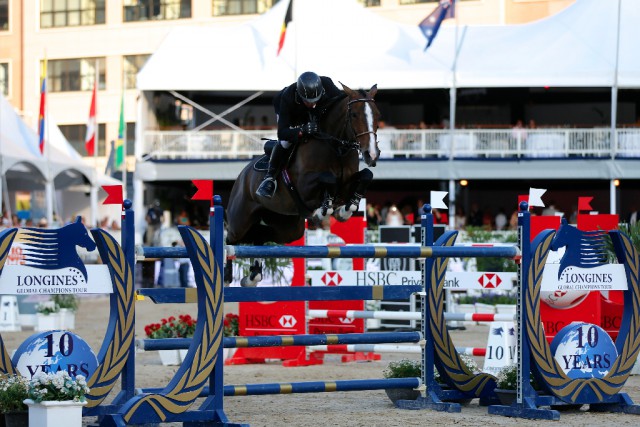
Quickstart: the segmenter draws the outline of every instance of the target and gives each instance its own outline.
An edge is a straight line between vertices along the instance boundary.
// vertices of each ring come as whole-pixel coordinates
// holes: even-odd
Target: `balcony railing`
[[[582,129],[558,128],[554,129],[515,130],[495,129],[462,129],[452,132],[445,130],[379,130],[378,135],[381,159],[403,158],[422,159],[484,159],[585,158],[640,158],[640,129],[616,129],[617,144],[612,144],[610,128]],[[247,159],[263,153],[263,138],[276,138],[276,130],[245,131],[241,132],[220,130],[195,132],[183,131],[146,131],[144,135],[142,160],[223,159]]]

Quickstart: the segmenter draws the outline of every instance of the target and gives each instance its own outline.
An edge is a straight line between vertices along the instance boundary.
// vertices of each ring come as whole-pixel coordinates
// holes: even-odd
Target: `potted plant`
[[[223,336],[226,337],[239,336],[239,316],[234,313],[227,313],[223,320]],[[233,356],[237,348],[223,348],[223,355],[225,359],[233,357]]]
[[[28,413],[28,409],[23,400],[28,399],[29,385],[29,379],[20,375],[10,375],[0,379],[0,410],[4,415],[4,425],[11,427],[28,427],[29,423]]]
[[[518,379],[517,376],[517,365],[508,365],[500,370],[496,378],[496,387],[495,392],[498,398],[503,405],[511,405],[516,398],[516,392]]]
[[[75,328],[75,314],[78,308],[78,300],[76,295],[72,294],[55,294],[51,298],[60,308],[60,321],[61,319],[60,329],[70,330]]]
[[[74,378],[69,375],[67,371],[59,371],[54,374],[41,372],[35,375],[30,382],[29,387],[28,398],[23,402],[29,407],[29,423],[34,426],[45,427],[59,426],[63,420],[65,427],[80,427],[82,423],[82,407],[87,404],[85,396],[89,391],[84,376],[79,375]]]
[[[36,325],[37,331],[58,330],[60,326],[60,306],[52,300],[40,302],[36,306],[36,317],[37,323]]]
[[[145,333],[147,337],[151,339],[174,338],[191,338],[195,332],[196,320],[186,313],[185,315],[180,315],[177,319],[173,316],[161,319],[160,323],[153,323],[145,326]],[[159,350],[159,354],[163,365],[179,365],[182,361],[181,351],[186,355],[186,350]]]
[[[421,378],[421,362],[417,360],[402,359],[395,361],[390,361],[383,373],[384,378],[410,378],[414,377]],[[385,389],[386,394],[395,405],[398,400],[416,400],[420,395],[420,391],[412,389]]]

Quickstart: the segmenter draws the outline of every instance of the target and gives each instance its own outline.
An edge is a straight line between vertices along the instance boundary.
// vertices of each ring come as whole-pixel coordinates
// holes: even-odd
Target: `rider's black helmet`
[[[320,77],[316,73],[310,72],[304,72],[298,78],[296,86],[297,92],[303,101],[310,103],[314,103],[318,102],[324,93],[324,89]]]

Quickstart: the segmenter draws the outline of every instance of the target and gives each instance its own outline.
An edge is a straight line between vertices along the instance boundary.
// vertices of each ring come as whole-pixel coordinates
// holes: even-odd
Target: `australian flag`
[[[439,4],[433,12],[420,22],[419,27],[427,40],[427,44],[425,50],[432,44],[443,20],[455,17],[455,0],[440,0]]]

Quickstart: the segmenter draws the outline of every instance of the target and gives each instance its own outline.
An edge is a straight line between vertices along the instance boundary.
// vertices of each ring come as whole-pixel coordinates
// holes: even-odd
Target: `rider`
[[[312,72],[304,72],[299,77],[296,82],[285,88],[274,98],[274,105],[278,127],[278,135],[279,143],[275,144],[270,158],[268,171],[256,192],[259,197],[271,198],[274,194],[277,187],[276,179],[281,170],[293,144],[297,143],[300,138],[316,133],[318,129],[317,119],[314,112],[317,106],[321,105],[329,99],[344,94],[335,85],[329,77],[320,76]]]

